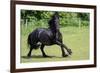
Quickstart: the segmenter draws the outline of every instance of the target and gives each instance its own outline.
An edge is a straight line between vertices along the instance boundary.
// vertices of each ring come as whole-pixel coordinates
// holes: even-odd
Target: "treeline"
[[[21,10],[21,24],[24,25],[28,26],[29,25],[37,26],[41,26],[45,27],[48,26],[48,22],[51,18],[51,16],[52,16],[54,12],[52,11],[41,11],[27,10]],[[60,24],[61,27],[66,26],[80,26],[78,27],[83,26],[88,26],[89,24],[89,17],[90,17],[89,13],[84,13],[70,12],[59,12]]]

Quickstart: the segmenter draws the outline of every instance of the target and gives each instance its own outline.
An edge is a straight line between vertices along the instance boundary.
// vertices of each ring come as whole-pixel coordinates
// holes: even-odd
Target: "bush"
[[[87,21],[82,21],[82,26],[88,26],[89,24],[89,22]]]

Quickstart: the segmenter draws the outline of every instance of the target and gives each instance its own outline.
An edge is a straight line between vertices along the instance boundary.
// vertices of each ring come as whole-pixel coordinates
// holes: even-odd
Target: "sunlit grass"
[[[27,45],[27,39],[29,32],[30,32],[34,29],[31,29],[34,27],[30,27],[30,29],[26,28],[21,28],[21,61],[22,63],[29,62],[39,62],[54,61],[61,61],[76,60],[85,60],[89,59],[89,27],[80,27],[82,28],[74,27],[63,27],[60,29],[62,33],[63,37],[63,41],[65,45],[69,47],[72,51],[73,52],[71,56],[69,57],[64,57],[63,59],[61,49],[60,47],[56,45],[50,46],[46,46],[45,49],[45,53],[50,56],[54,56],[51,58],[44,58],[43,59],[42,54],[40,50],[41,49],[33,50],[32,52],[32,56],[33,57],[29,58],[26,57],[28,52],[29,52],[29,47]]]

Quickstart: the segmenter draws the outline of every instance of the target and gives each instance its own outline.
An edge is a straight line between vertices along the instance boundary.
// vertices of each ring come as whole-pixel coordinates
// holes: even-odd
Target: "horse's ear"
[[[59,19],[59,12],[55,12],[54,15],[55,17]]]
[[[59,15],[59,13],[57,12],[55,12],[54,15]]]

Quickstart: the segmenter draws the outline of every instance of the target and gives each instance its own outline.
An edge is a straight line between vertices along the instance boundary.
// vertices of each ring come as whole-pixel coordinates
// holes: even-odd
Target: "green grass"
[[[62,33],[63,37],[63,41],[65,45],[69,47],[72,51],[73,52],[71,56],[67,57],[62,58],[64,57],[62,57],[62,53],[60,47],[56,45],[50,46],[46,46],[45,49],[45,53],[50,56],[52,56],[52,58],[44,58],[43,59],[42,54],[40,50],[41,49],[33,50],[32,52],[32,56],[31,58],[27,58],[27,54],[29,51],[29,49],[27,45],[27,37],[30,31],[31,33],[32,29],[33,31],[32,26],[29,31],[28,28],[21,28],[21,63],[32,62],[40,62],[55,61],[62,61],[77,60],[85,60],[89,59],[89,27],[80,27],[82,28],[74,27],[64,27],[60,29]]]

